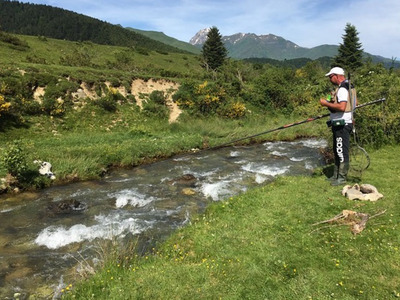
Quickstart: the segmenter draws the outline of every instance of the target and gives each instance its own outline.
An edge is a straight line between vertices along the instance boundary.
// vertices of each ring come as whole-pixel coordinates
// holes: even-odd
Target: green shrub
[[[112,96],[108,95],[106,95],[106,96],[98,98],[95,102],[95,104],[96,104],[105,110],[111,112],[115,112],[117,109],[117,103],[113,98]]]
[[[21,40],[17,37],[13,35],[7,33],[0,30],[0,41],[10,44],[10,47],[17,50],[24,51],[28,50],[30,48],[27,42]]]
[[[159,75],[163,77],[176,78],[182,76],[182,74],[176,71],[168,70],[161,69],[159,72],[161,74]]]
[[[193,110],[195,102],[194,101],[195,93],[195,89],[196,83],[193,81],[185,81],[179,88],[177,92],[172,96],[173,101],[175,102],[181,107],[185,109],[190,111]]]
[[[47,64],[47,60],[44,58],[36,56],[38,55],[32,54],[34,55],[27,55],[26,58],[26,62],[30,63],[39,64]]]
[[[15,103],[19,103],[17,104],[21,112],[28,115],[38,115],[43,113],[43,109],[40,103],[32,99],[19,98],[15,99]]]
[[[28,169],[26,152],[22,146],[22,142],[18,140],[14,140],[14,141],[7,144],[7,146],[2,155],[2,159],[5,168],[8,173],[15,177],[19,180],[23,180],[26,173]]]
[[[79,48],[74,50],[72,53],[68,53],[64,55],[60,58],[60,63],[61,65],[70,66],[75,66],[79,67],[86,66],[92,66],[92,56],[88,49],[85,47],[81,48]]]
[[[293,109],[293,103],[289,101],[290,97],[293,92],[293,81],[294,75],[291,70],[274,68],[266,69],[266,72],[257,79],[255,83],[256,85],[256,90],[260,95],[259,100],[262,99],[262,103],[254,103],[254,104],[280,110],[284,109],[290,113]]]
[[[148,101],[143,101],[143,112],[149,116],[154,117],[158,117],[162,119],[164,119],[168,118],[169,113],[169,109],[166,105],[166,97],[163,91],[153,91],[149,96],[147,100]]]
[[[64,102],[53,97],[45,95],[43,99],[42,106],[42,110],[48,114],[54,116],[62,116],[65,112]]]
[[[359,135],[361,144],[368,145],[378,148],[385,144],[396,143],[400,143],[400,123],[399,118],[400,96],[400,79],[399,72],[393,72],[384,68],[383,66],[370,63],[366,63],[363,67],[360,68],[353,80],[356,86],[359,104],[364,103],[382,98],[387,98],[384,103],[369,106],[356,110],[355,116],[356,128]]]
[[[166,103],[166,97],[163,91],[153,91],[149,96],[149,100],[159,105],[165,105]]]
[[[109,89],[104,85],[105,89],[108,89],[108,90],[105,96],[103,96],[99,98],[94,103],[101,107],[105,110],[111,112],[115,112],[117,109],[117,104],[126,102],[125,96],[124,98],[116,89],[112,87],[110,88]]]
[[[128,69],[131,65],[133,60],[133,56],[131,51],[120,51],[114,54],[114,56],[116,61],[114,62],[110,62],[110,66],[113,68],[120,69]]]
[[[226,101],[226,93],[223,87],[215,83],[209,83],[207,80],[200,84],[198,84],[189,81],[189,82],[182,84],[177,93],[173,97],[174,101],[181,107],[189,110],[192,114],[209,115],[213,115],[217,113],[218,109],[224,105]]]
[[[137,53],[141,54],[142,55],[148,56],[149,54],[149,50],[146,48],[140,47],[136,47],[135,49]]]

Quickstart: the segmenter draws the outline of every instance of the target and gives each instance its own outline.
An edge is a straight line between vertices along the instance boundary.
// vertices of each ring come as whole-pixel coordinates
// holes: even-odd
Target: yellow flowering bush
[[[8,111],[11,105],[11,103],[5,101],[5,97],[4,96],[0,94],[0,117],[1,117],[3,113]]]
[[[215,113],[222,103],[224,102],[226,94],[223,88],[218,86],[214,84],[210,84],[206,81],[201,84],[196,88],[196,92],[197,106],[199,111],[204,114],[210,114]]]
[[[200,84],[192,82],[189,82],[182,84],[178,92],[173,97],[174,100],[181,108],[186,109],[195,114],[199,113],[205,115],[217,114],[221,116],[232,118],[238,118],[244,116],[246,109],[244,104],[239,101],[231,101],[230,97],[226,91],[221,85],[214,83],[210,83],[206,81]]]
[[[229,118],[234,119],[240,118],[244,116],[246,113],[246,108],[244,103],[237,101],[236,102],[232,102],[227,105],[224,110],[224,115]]]
[[[7,85],[4,83],[2,83],[0,87],[0,118],[4,112],[10,111],[9,110],[11,106],[11,103],[6,101],[6,100],[4,95],[7,88]]]

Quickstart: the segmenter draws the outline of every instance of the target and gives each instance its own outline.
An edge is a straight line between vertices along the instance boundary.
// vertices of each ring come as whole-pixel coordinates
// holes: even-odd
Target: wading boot
[[[349,168],[349,164],[347,163],[341,163],[339,166],[337,179],[332,181],[331,180],[331,185],[334,186],[338,186],[346,183],[347,181],[347,175]]]
[[[338,177],[338,169],[339,169],[337,165],[334,165],[333,175],[330,177],[326,178],[327,181],[331,182],[337,179]]]

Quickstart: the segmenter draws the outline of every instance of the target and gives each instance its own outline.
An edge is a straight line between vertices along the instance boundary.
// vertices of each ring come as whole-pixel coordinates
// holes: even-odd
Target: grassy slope
[[[161,32],[153,31],[148,31],[131,28],[127,28],[150,38],[172,46],[181,49],[195,54],[199,54],[201,53],[201,49],[194,46],[189,43],[178,40],[174,38],[168,36]]]
[[[361,202],[348,200],[340,194],[341,187],[331,187],[322,176],[281,178],[274,183],[212,205],[204,215],[199,216],[188,226],[179,231],[150,255],[136,260],[121,256],[117,259],[111,259],[107,265],[86,282],[77,286],[72,293],[67,291],[66,298],[83,299],[391,299],[399,296],[400,245],[399,222],[400,207],[398,201],[400,168],[397,160],[398,146],[388,146],[371,154],[372,166],[364,173],[363,182],[375,185],[385,197],[377,202]],[[352,235],[348,226],[328,225],[312,226],[317,222],[331,218],[347,209],[372,215],[385,210],[384,214],[369,220],[366,229],[357,236]]]
[[[81,79],[85,80],[84,74],[94,73],[90,76],[109,79],[110,75],[117,74],[120,76],[150,76],[158,77],[155,73],[159,70],[174,71],[183,76],[187,74],[193,75],[201,73],[202,69],[195,55],[171,53],[165,54],[149,51],[147,55],[143,55],[128,47],[111,46],[94,44],[89,42],[81,42],[83,43],[47,38],[45,40],[32,36],[15,35],[27,43],[30,47],[23,50],[19,50],[9,44],[0,41],[0,62],[4,68],[36,68],[50,73],[63,75],[70,73],[75,74]],[[60,65],[60,58],[77,53],[84,53],[91,57],[92,68],[86,67],[70,67]],[[134,63],[135,68],[124,70],[122,68],[110,69],[108,62],[115,63],[118,55],[123,55]],[[47,64],[36,64],[31,62],[33,57],[35,61],[45,60]]]

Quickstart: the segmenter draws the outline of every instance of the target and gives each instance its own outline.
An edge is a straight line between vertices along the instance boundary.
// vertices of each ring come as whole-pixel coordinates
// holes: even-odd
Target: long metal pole
[[[310,122],[329,116],[331,114],[326,114],[320,115],[313,117],[309,118],[305,120],[285,125],[256,134],[238,139],[212,147],[208,148],[208,149],[212,150],[224,147],[225,146],[241,141],[251,138],[252,138],[269,133],[287,128]],[[382,99],[375,100],[362,104],[359,105],[355,107],[356,109],[364,107],[370,105],[385,101],[387,99],[385,98],[380,98]]]

